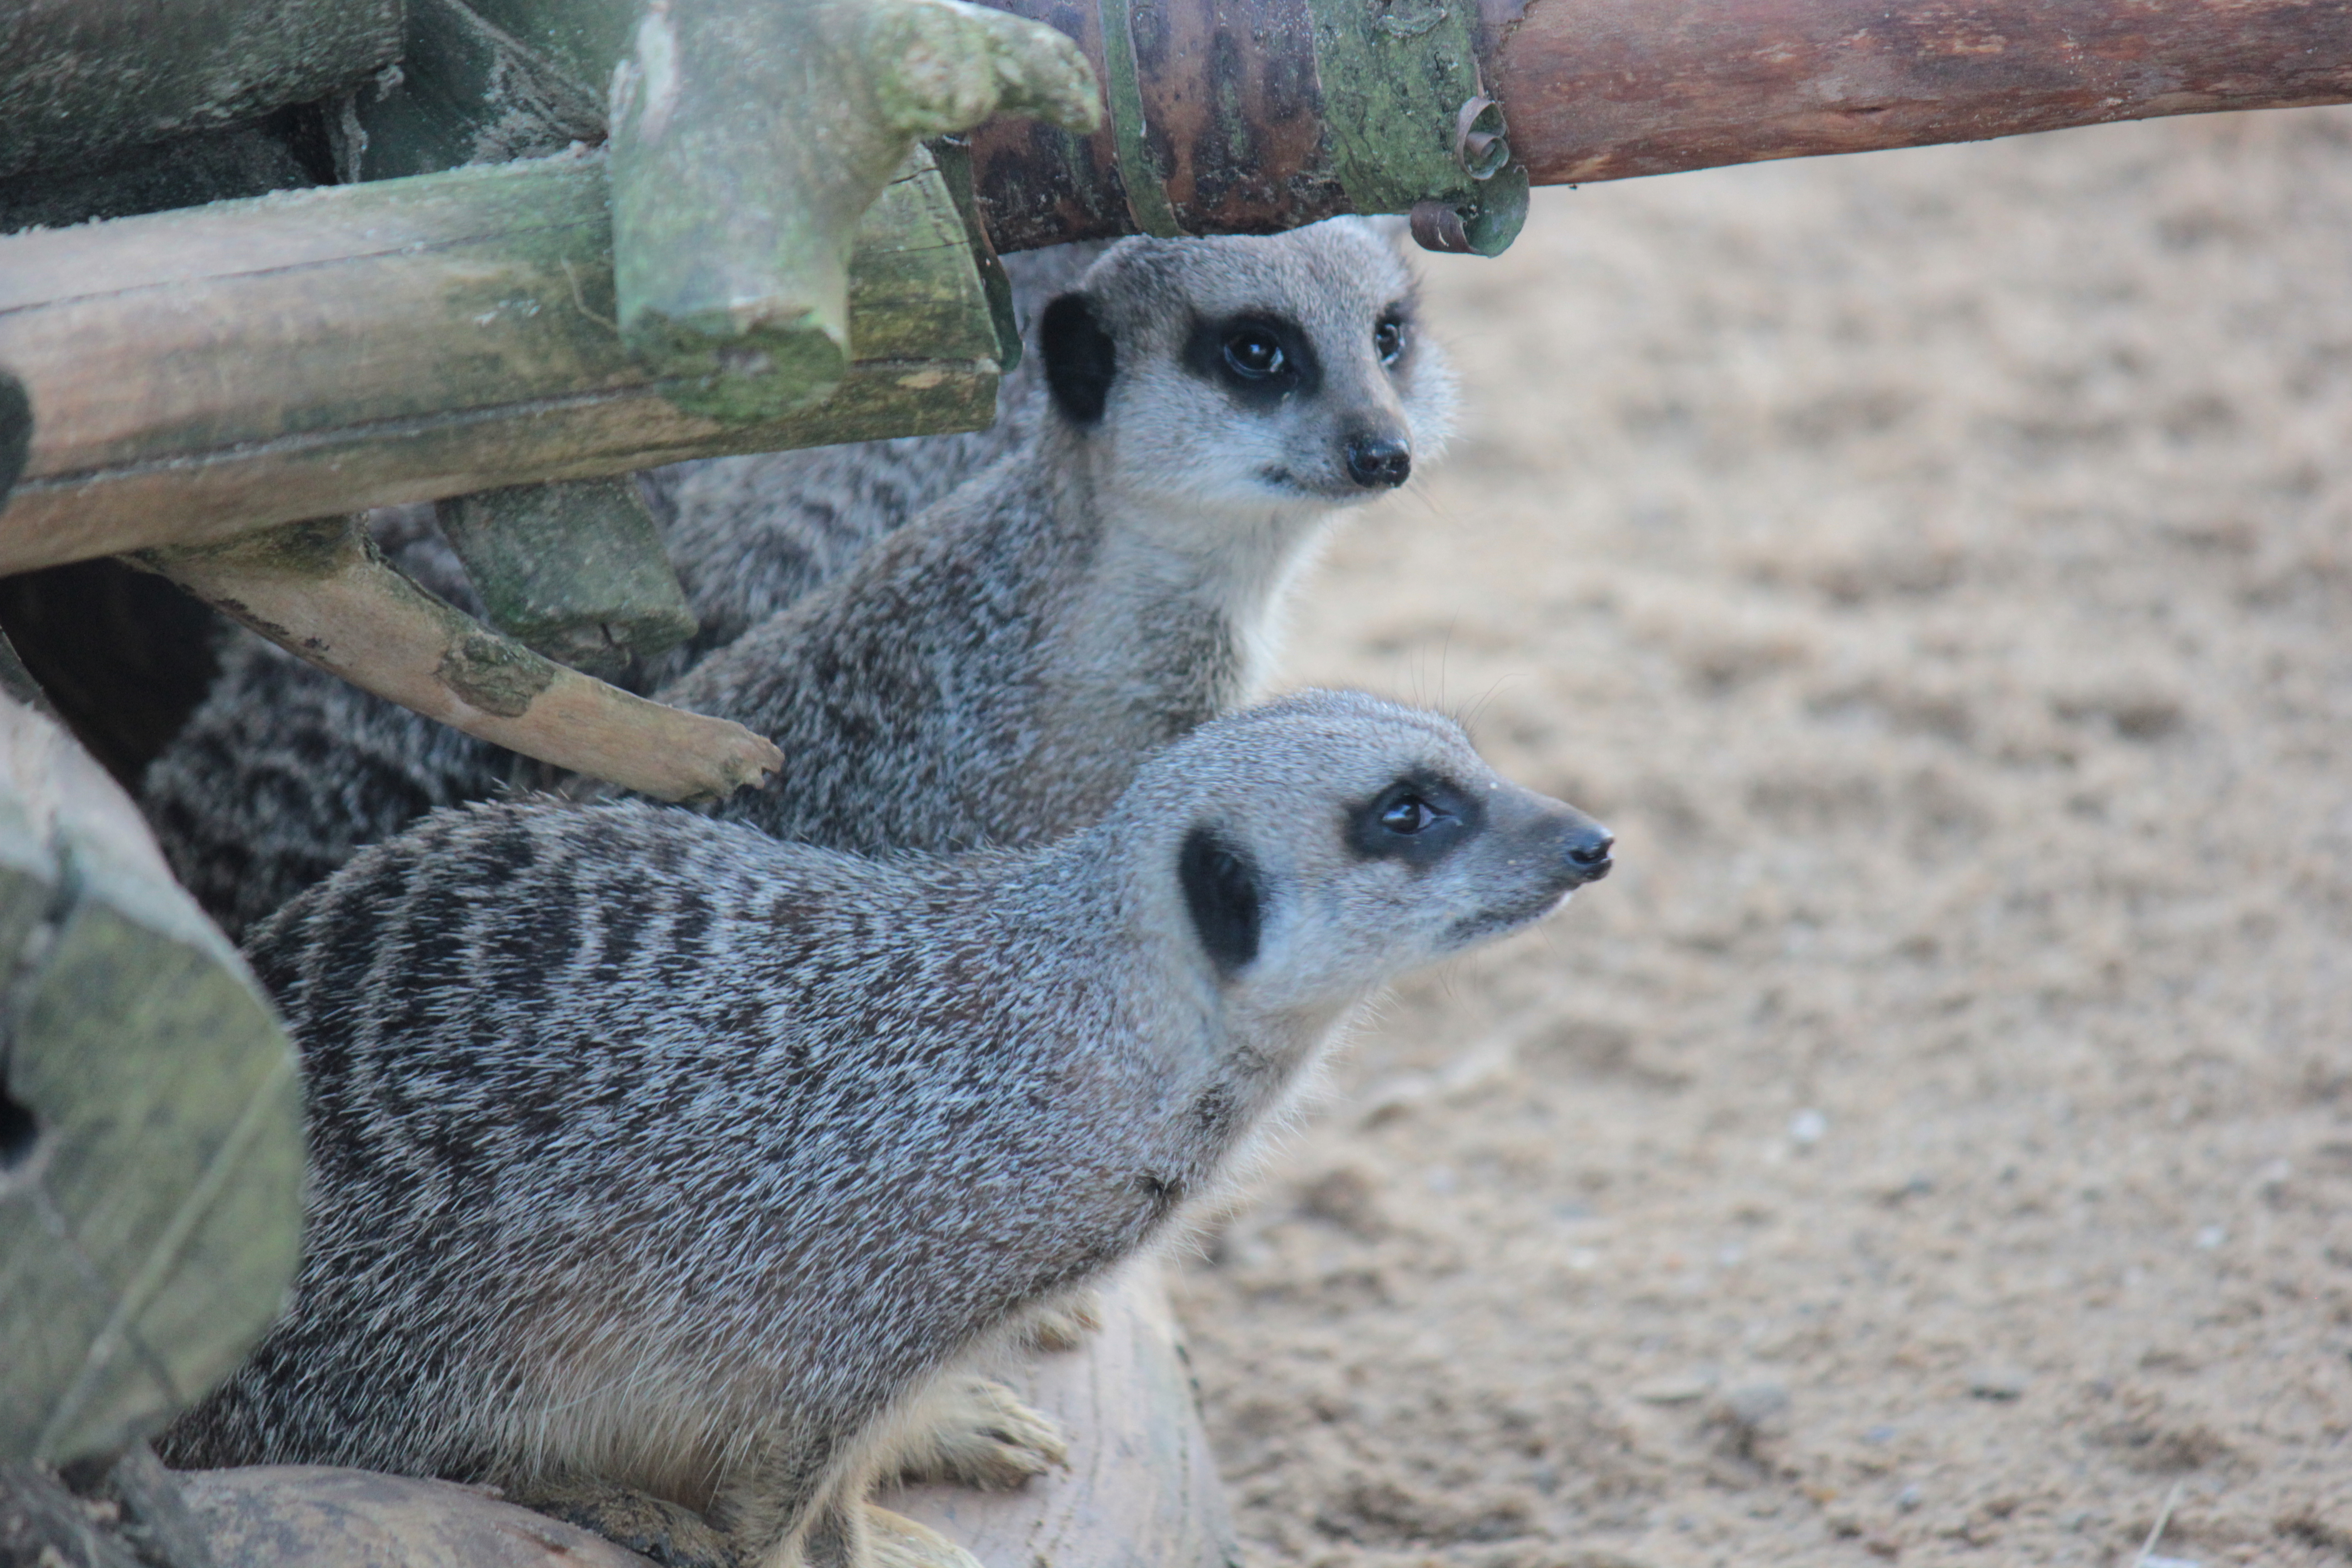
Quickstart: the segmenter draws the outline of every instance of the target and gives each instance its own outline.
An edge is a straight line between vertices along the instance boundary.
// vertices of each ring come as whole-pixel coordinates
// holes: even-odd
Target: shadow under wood
[[[134,795],[145,768],[185,722],[218,672],[214,642],[217,622],[212,611],[167,580],[108,559],[98,559],[0,578],[0,626],[73,735]]]

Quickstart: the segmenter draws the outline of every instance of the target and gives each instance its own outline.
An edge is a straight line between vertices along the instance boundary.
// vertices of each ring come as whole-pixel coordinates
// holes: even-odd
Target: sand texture
[[[1286,679],[1362,686],[1457,709],[1503,772],[1601,814],[1622,836],[1620,871],[1542,930],[1405,988],[1174,1289],[1212,1430],[1253,1562],[1393,1568],[1660,1568],[1686,1563],[2129,1563],[2177,1485],[2158,1559],[2308,1565],[2352,1563],[2352,112],[2307,110],[2139,125],[1547,193],[1507,258],[1431,262],[1428,311],[1465,373],[1468,433],[1439,473],[1349,526],[1299,606]]]

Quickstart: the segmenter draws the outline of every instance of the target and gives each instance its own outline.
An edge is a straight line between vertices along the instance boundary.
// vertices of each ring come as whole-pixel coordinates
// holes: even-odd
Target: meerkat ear
[[[1247,856],[1208,827],[1195,827],[1185,839],[1179,859],[1179,872],[1192,920],[1203,947],[1223,973],[1230,976],[1254,962],[1259,948],[1262,897],[1258,872]]]
[[[1040,323],[1039,339],[1049,390],[1065,416],[1079,426],[1091,426],[1102,417],[1116,369],[1116,344],[1097,321],[1090,300],[1081,293],[1062,294],[1048,304]]]

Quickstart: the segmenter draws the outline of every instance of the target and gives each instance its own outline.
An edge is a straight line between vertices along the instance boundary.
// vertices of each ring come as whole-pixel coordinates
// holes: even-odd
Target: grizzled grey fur
[[[142,803],[175,873],[232,936],[331,872],[363,845],[380,841],[431,809],[551,782],[541,766],[354,688],[246,631],[225,629],[220,672],[205,700],[142,781]],[[841,574],[864,548],[1032,436],[1044,406],[1043,377],[1034,348],[999,386],[997,421],[984,431],[692,461],[637,476],[700,626],[689,642],[621,679],[631,689],[651,690],[817,585]],[[370,524],[386,556],[432,591],[478,616],[482,605],[425,505],[379,510]],[[1068,289],[1104,247],[1086,243],[1008,257],[1017,316],[1028,331],[1046,300]]]
[[[783,837],[867,851],[1037,843],[1090,820],[1112,804],[1144,754],[1256,694],[1268,673],[1285,592],[1339,510],[1391,488],[1446,435],[1454,390],[1444,363],[1415,329],[1413,279],[1394,246],[1374,225],[1345,219],[1273,237],[1118,243],[1043,314],[1036,336],[1052,398],[1033,439],[863,554],[848,573],[754,628],[658,693],[663,701],[735,721],[776,740],[786,764],[766,789],[740,791],[712,810]]]
[[[1044,849],[873,860],[793,844],[672,808],[529,803],[446,811],[362,856],[261,927],[248,952],[302,1048],[314,1171],[306,1256],[291,1308],[243,1369],[166,1433],[163,1452],[179,1465],[319,1462],[496,1483],[528,1498],[596,1480],[707,1511],[717,1534],[705,1552],[668,1542],[673,1560],[866,1568],[869,1483],[924,1437],[925,1400],[1025,1313],[1143,1247],[1221,1180],[1351,1013],[1392,975],[1535,921],[1608,868],[1608,836],[1586,816],[1496,777],[1449,720],[1350,694],[1310,693],[1212,723],[1145,763],[1105,819]]]

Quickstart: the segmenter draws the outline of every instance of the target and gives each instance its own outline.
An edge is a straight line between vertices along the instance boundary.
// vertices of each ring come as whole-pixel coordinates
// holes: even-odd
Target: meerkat
[[[1454,387],[1444,362],[1417,330],[1414,279],[1393,242],[1374,225],[1345,218],[1268,237],[1118,241],[1038,318],[1038,358],[1049,395],[1033,438],[863,554],[846,574],[751,630],[657,693],[670,704],[738,721],[775,740],[787,763],[767,789],[741,791],[710,809],[785,838],[864,851],[1034,844],[1081,825],[1108,807],[1148,752],[1259,693],[1269,673],[1286,593],[1333,520],[1349,507],[1396,488],[1448,435]]]
[[[205,698],[142,779],[141,803],[175,874],[232,937],[369,845],[436,808],[554,782],[538,763],[452,730],[356,688],[248,632],[230,626],[221,638],[221,669]],[[699,626],[683,646],[618,676],[618,684],[644,693],[670,680],[754,624],[844,572],[864,549],[1033,435],[1045,400],[1034,342],[999,384],[996,421],[982,431],[689,461],[636,476]],[[430,591],[478,617],[483,605],[425,505],[380,509],[370,516],[371,531],[383,553]],[[1069,289],[1104,247],[1088,242],[1008,256],[1016,321],[1029,340],[1045,301]]]
[[[1588,816],[1496,776],[1450,720],[1354,694],[1310,692],[1209,723],[1148,760],[1100,820],[1043,848],[866,859],[645,804],[507,803],[446,811],[362,856],[259,928],[247,951],[303,1051],[313,1170],[307,1252],[290,1308],[247,1363],[165,1434],[163,1453],[179,1465],[319,1462],[490,1483],[678,1565],[871,1568],[877,1536],[922,1561],[967,1563],[866,1501],[898,1453],[987,1417],[956,1410],[967,1369],[1033,1305],[1060,1298],[1160,1237],[1226,1180],[1350,1016],[1392,975],[1530,925],[1610,869],[1611,837]]]

